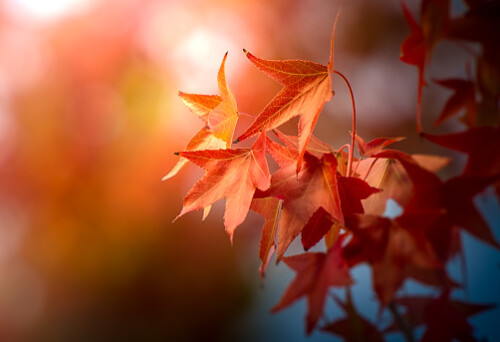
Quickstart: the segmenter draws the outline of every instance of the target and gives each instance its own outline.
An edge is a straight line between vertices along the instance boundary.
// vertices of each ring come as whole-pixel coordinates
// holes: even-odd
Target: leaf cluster
[[[380,138],[367,142],[356,133],[354,97],[345,76],[334,68],[334,26],[330,47],[330,58],[327,65],[299,60],[278,61],[261,59],[244,50],[249,61],[265,74],[283,86],[244,132],[232,143],[239,114],[236,101],[227,85],[224,71],[227,53],[224,57],[217,77],[220,95],[179,94],[183,102],[203,122],[203,126],[179,155],[180,161],[164,179],[172,177],[189,161],[205,169],[206,173],[186,195],[179,217],[191,211],[203,209],[205,218],[214,202],[226,198],[224,226],[232,241],[235,231],[251,209],[264,217],[259,254],[261,260],[260,273],[263,278],[273,254],[296,272],[296,276],[272,311],[280,311],[302,297],[307,298],[306,330],[309,334],[317,327],[331,287],[349,287],[353,282],[349,271],[361,262],[370,266],[373,280],[373,289],[380,304],[380,311],[389,310],[395,319],[384,329],[378,328],[356,312],[349,289],[345,300],[333,298],[346,315],[343,319],[323,325],[321,330],[342,336],[347,341],[383,341],[386,334],[399,329],[409,341],[414,341],[413,328],[425,324],[422,341],[474,340],[468,317],[492,306],[460,302],[449,298],[454,289],[462,286],[448,276],[446,266],[449,260],[463,251],[460,242],[460,232],[464,230],[489,246],[500,248],[491,229],[473,203],[474,197],[491,185],[500,191],[500,151],[487,151],[487,145],[500,146],[498,120],[500,93],[500,45],[492,32],[500,32],[500,8],[496,2],[466,0],[467,10],[461,17],[450,18],[450,0],[422,0],[419,23],[403,4],[403,12],[411,31],[402,45],[401,61],[416,66],[419,71],[417,101],[417,131],[426,139],[436,144],[468,154],[467,164],[459,176],[443,181],[435,174],[449,163],[449,158],[431,155],[411,155],[389,147],[404,137]],[[481,55],[475,56],[476,78],[439,80],[435,83],[454,91],[435,121],[436,126],[463,112],[464,131],[445,135],[425,134],[421,124],[423,88],[426,84],[426,71],[435,45],[445,39],[477,42],[481,47]],[[333,98],[332,79],[336,73],[347,82],[353,102],[352,143],[336,149],[315,137],[313,131],[324,105]],[[438,297],[400,297],[397,292],[408,278],[440,290]],[[289,246],[299,235],[305,251],[323,240],[327,251],[285,256]],[[299,115],[297,136],[282,134],[277,127]],[[402,215],[392,219],[383,216],[388,198],[403,207]],[[256,136],[252,148],[234,148],[236,143]],[[267,155],[277,163],[279,169],[270,173]]]

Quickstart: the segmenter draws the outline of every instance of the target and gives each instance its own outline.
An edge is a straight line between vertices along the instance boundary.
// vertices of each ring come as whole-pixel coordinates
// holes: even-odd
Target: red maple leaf
[[[418,24],[404,3],[402,5],[404,14],[411,31],[409,35],[402,43],[400,60],[411,65],[415,65],[418,69],[419,74],[418,78],[417,119],[417,132],[422,133],[421,120],[421,112],[422,94],[425,83],[425,68],[435,45],[439,40],[445,36],[449,22],[449,0],[423,0],[420,11],[421,15],[420,25]]]
[[[344,216],[351,214],[358,213],[364,213],[364,209],[361,201],[368,198],[372,195],[381,191],[379,189],[371,186],[366,182],[360,178],[339,176],[338,183],[339,192],[341,200],[342,211]]]
[[[423,134],[424,138],[444,147],[464,153],[469,156],[467,163],[463,172],[467,175],[487,176],[485,177],[494,176],[500,174],[500,150],[495,148],[491,149],[484,148],[487,146],[500,146],[500,127],[482,126],[484,127],[475,127],[463,132],[455,133],[444,135],[437,135]],[[495,185],[497,195],[500,196],[500,181],[497,180]]]
[[[413,196],[410,201],[405,207],[405,213],[417,214],[428,211],[441,212],[441,216],[439,220],[441,227],[437,232],[433,232],[433,236],[438,239],[433,242],[437,248],[444,248],[439,244],[445,241],[452,241],[453,230],[454,226],[462,227],[474,236],[495,247],[500,247],[496,241],[488,225],[477,210],[472,201],[473,197],[496,180],[500,175],[486,176],[480,176],[464,175],[452,178],[443,183],[435,174],[419,166],[411,157],[404,153],[396,151],[383,151],[376,156],[396,159],[402,164],[413,184]]]
[[[486,148],[489,146],[500,146],[500,127],[481,126],[469,129],[463,132],[440,135],[423,134],[424,138],[432,142],[441,146],[467,154],[469,157],[464,170],[464,174],[483,176],[490,176],[500,173],[500,150],[496,148]]]
[[[460,79],[445,79],[447,80],[434,81],[438,84],[454,91],[453,95],[449,98],[440,114],[439,118],[435,121],[434,126],[437,126],[452,117],[456,115],[463,109],[465,109],[465,121],[468,127],[474,127],[476,120],[477,112],[477,108],[474,83],[471,81]]]
[[[356,310],[352,301],[350,290],[347,287],[346,296],[346,302],[342,303],[337,297],[333,297],[342,308],[347,316],[343,318],[328,324],[320,330],[331,333],[342,337],[345,342],[363,342],[367,341],[374,342],[383,342],[384,340],[383,336],[374,325],[359,314]]]
[[[337,172],[337,158],[331,153],[317,153],[323,157],[318,158],[307,152],[305,158],[305,167],[296,175],[294,167],[298,152],[294,147],[293,140],[288,140],[286,136],[280,135],[283,140],[288,141],[290,148],[268,140],[268,146],[269,152],[279,165],[281,169],[272,176],[271,187],[263,194],[258,193],[258,197],[273,196],[283,199],[283,212],[280,223],[280,230],[278,236],[278,260],[282,257],[291,242],[302,232],[302,239],[303,245],[306,250],[314,245],[336,224],[343,225],[343,213],[364,212],[360,201],[379,191],[360,179],[340,176]],[[324,143],[318,143],[318,150],[324,148]]]
[[[201,151],[190,151],[180,152],[179,155],[188,159],[206,170],[206,174],[195,184],[185,197],[182,210],[176,219],[189,212],[209,206],[221,198],[226,198],[226,206],[224,218],[225,227],[232,241],[233,234],[236,227],[243,222],[246,216],[256,189],[265,190],[270,186],[270,175],[265,154],[266,146],[266,139],[265,132],[262,133],[250,149],[205,150]]]
[[[337,183],[337,160],[332,153],[325,154],[322,158],[317,158],[307,152],[304,158],[304,166],[299,173],[296,173],[294,151],[275,143],[269,143],[269,152],[280,166],[279,170],[272,175],[270,188],[265,192],[256,194],[257,197],[264,197],[273,196],[283,200],[283,207],[278,235],[277,260],[280,260],[289,245],[301,232],[304,227],[318,209],[322,206],[331,218],[343,224],[343,217]]]
[[[365,142],[359,135],[355,133],[355,143],[358,149],[359,153],[363,156],[368,156],[370,157],[376,154],[381,152],[387,146],[391,144],[405,139],[404,137],[384,138],[375,138],[369,142]]]
[[[363,201],[363,206],[366,213],[378,215],[382,215],[385,211],[387,200],[390,198],[396,201],[400,206],[404,207],[409,201],[412,195],[412,191],[413,184],[398,159],[394,157],[393,153],[415,160],[420,166],[432,172],[436,172],[449,163],[449,158],[429,155],[406,155],[401,152],[386,150],[373,155],[376,157],[364,159],[357,162],[355,169],[361,179],[363,179],[371,186],[382,190]],[[378,149],[373,150],[378,152]]]
[[[344,249],[344,255],[351,266],[360,262],[368,262],[372,267],[373,285],[382,305],[387,305],[391,300],[406,278],[411,277],[434,285],[435,278],[425,275],[426,271],[437,274],[442,274],[443,270],[442,264],[436,255],[430,243],[426,241],[424,236],[415,231],[404,226],[404,220],[392,220],[378,216],[357,214],[346,216],[346,228],[353,232],[353,238]]]
[[[299,156],[297,160],[296,171],[300,170],[308,142],[311,138],[312,133],[324,104],[332,98],[332,82],[331,77],[334,71],[333,65],[334,51],[334,39],[336,20],[333,29],[331,41],[330,56],[328,66],[301,60],[289,60],[281,61],[261,59],[244,50],[247,57],[256,67],[268,76],[283,85],[284,87],[270,102],[262,111],[251,125],[236,141],[241,141],[257,134],[262,130],[270,130],[279,126],[294,117],[300,114],[298,139],[299,145]]]
[[[284,262],[297,273],[296,277],[288,287],[279,302],[273,307],[272,312],[276,312],[290,305],[294,302],[302,297],[307,296],[308,302],[308,310],[306,318],[306,329],[307,333],[311,332],[322,314],[328,289],[332,286],[346,286],[352,283],[348,267],[341,254],[341,248],[344,238],[340,237],[337,241],[326,253],[310,253],[310,252],[283,258]]]
[[[404,207],[411,197],[411,190],[412,184],[404,169],[396,159],[392,158],[384,158],[384,152],[389,150],[383,149],[390,144],[403,140],[405,137],[383,138],[378,138],[374,139],[369,142],[365,142],[357,133],[355,136],[355,142],[361,155],[371,157],[357,161],[355,168],[356,173],[371,186],[383,190],[363,201],[363,205],[366,212],[371,214],[382,215],[385,211],[387,200],[390,198],[394,200],[400,205]],[[449,162],[449,158],[427,155],[415,155],[414,157],[406,156],[406,158],[412,158],[425,168],[435,172],[442,168]],[[402,152],[395,151],[395,153],[402,155]]]
[[[442,210],[443,215],[446,219],[446,226],[458,226],[463,228],[471,234],[483,241],[495,247],[500,248],[500,246],[493,235],[489,226],[475,207],[473,203],[473,197],[484,189],[490,184],[497,180],[500,175],[485,177],[480,177],[468,175],[463,175],[455,177],[443,182],[434,174],[422,168],[415,163],[408,159],[399,157],[398,159],[406,170],[414,185],[414,195],[405,209],[405,212],[417,213],[422,210],[428,209],[435,210]],[[441,231],[445,234],[447,230],[443,228]]]
[[[427,326],[421,341],[451,341],[455,339],[462,341],[476,341],[472,334],[473,328],[468,322],[467,318],[487,310],[492,309],[496,305],[490,305],[469,303],[451,299],[449,297],[449,291],[444,291],[440,296],[436,298],[421,296],[402,297],[395,299],[395,303],[405,308],[406,311],[401,318],[407,327],[415,328],[423,324]],[[394,323],[383,330],[386,332],[393,332],[399,329],[398,324]]]
[[[342,211],[344,216],[353,213],[364,213],[364,210],[361,201],[373,194],[379,192],[379,190],[370,186],[365,182],[359,178],[338,176],[338,182],[337,180]],[[320,241],[331,229],[338,228],[338,221],[334,220],[321,206],[309,220],[302,230],[301,239],[304,249],[307,250]]]
[[[301,240],[303,247],[306,251],[318,243],[332,228],[336,223],[326,211],[323,207],[320,207],[313,215],[302,229]]]
[[[403,12],[406,20],[411,30],[409,35],[403,42],[401,46],[401,53],[400,60],[408,64],[417,66],[419,70],[423,70],[425,63],[425,56],[426,48],[424,35],[420,26],[416,21],[406,5],[402,2]]]

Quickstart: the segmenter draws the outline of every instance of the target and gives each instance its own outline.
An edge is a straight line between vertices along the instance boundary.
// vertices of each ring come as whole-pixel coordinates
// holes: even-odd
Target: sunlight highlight
[[[62,17],[66,15],[80,10],[89,4],[91,0],[46,0],[42,1],[36,0],[7,0],[7,6],[11,8],[16,14],[27,15],[34,18],[44,20],[48,20]]]

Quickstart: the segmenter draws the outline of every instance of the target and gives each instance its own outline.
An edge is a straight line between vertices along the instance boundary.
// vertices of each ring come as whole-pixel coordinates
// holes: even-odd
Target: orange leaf
[[[185,149],[186,151],[209,150],[224,149],[226,145],[224,141],[215,137],[210,129],[204,126],[191,140],[188,144]],[[181,157],[178,162],[166,176],[162,179],[163,181],[171,178],[177,174],[184,166],[188,161],[186,158]]]
[[[385,211],[386,203],[389,198],[393,199],[400,205],[404,207],[411,197],[411,192],[413,184],[407,175],[404,169],[397,160],[382,158],[368,158],[358,162],[357,171],[362,179],[364,179],[371,186],[382,190],[362,201],[365,212],[371,214],[382,215]]]
[[[256,188],[266,190],[270,184],[270,175],[265,155],[266,143],[266,137],[264,131],[250,149],[209,150],[180,152],[179,155],[188,159],[206,170],[204,177],[197,182],[184,198],[184,204],[181,212],[175,219],[189,212],[207,207],[219,199],[226,198],[226,206],[224,218],[226,230],[232,239],[236,227],[243,222],[247,214]]]
[[[308,152],[317,157],[321,158],[323,154],[328,153],[334,151],[332,147],[326,143],[322,141],[313,135],[312,134],[310,140],[306,148],[307,152]],[[298,137],[284,134],[277,130],[273,130],[277,136],[285,145],[291,149],[299,151],[299,146]]]
[[[210,95],[190,94],[179,91],[178,95],[186,106],[207,125],[201,129],[191,140],[185,148],[186,151],[211,150],[229,148],[230,146],[236,123],[238,118],[238,114],[235,100],[226,84],[224,68],[227,55],[226,53],[221,64],[218,75],[218,86],[222,96],[214,95]],[[166,180],[171,178],[177,174],[184,166],[187,162],[187,159],[181,157],[178,162],[166,176],[161,180]],[[204,218],[208,213],[209,209],[205,211]]]
[[[277,233],[279,217],[281,205],[281,200],[270,197],[265,198],[255,198],[251,203],[250,209],[262,215],[266,220],[262,229],[259,252],[259,256],[261,260],[261,265],[259,268],[261,279],[264,277],[267,266],[268,265],[272,255],[276,249],[276,242],[275,242]]]
[[[194,115],[198,117],[206,124],[208,124],[208,117],[209,113],[219,105],[222,101],[221,96],[217,95],[210,95],[190,94],[179,91],[178,94],[181,99],[185,105],[189,108]]]
[[[396,201],[402,207],[406,206],[412,195],[413,184],[398,159],[390,158],[384,158],[392,156],[391,152],[399,153],[401,155],[405,155],[400,152],[389,150],[385,150],[374,155],[376,158],[369,158],[358,161],[356,168],[360,178],[364,179],[370,186],[381,189],[381,191],[362,201],[365,212],[371,214],[382,215],[385,211],[387,200],[390,198]],[[412,160],[422,167],[431,172],[436,172],[449,163],[449,158],[431,155],[414,155],[410,156],[406,155],[405,158]]]
[[[218,85],[222,100],[208,115],[208,126],[213,132],[214,136],[221,139],[226,142],[226,147],[229,148],[233,137],[235,127],[239,116],[235,99],[226,82],[225,73],[225,61],[227,57],[227,52],[226,52],[218,74]]]
[[[283,209],[280,221],[280,229],[278,233],[278,243],[277,260],[280,260],[290,244],[301,232],[303,228],[317,210],[321,207],[335,220],[343,224],[343,218],[338,190],[336,173],[337,161],[332,153],[326,154],[320,159],[306,152],[304,160],[304,166],[297,175],[293,158],[289,159],[286,167],[284,158],[282,168],[272,175],[270,188],[262,195],[271,196],[283,199]]]
[[[256,67],[268,76],[283,85],[284,87],[270,102],[262,111],[251,125],[236,141],[241,141],[257,134],[262,130],[271,130],[286,122],[295,116],[300,115],[299,126],[299,156],[297,162],[296,172],[300,171],[306,148],[324,104],[332,98],[332,83],[331,76],[333,72],[333,59],[334,51],[333,46],[336,23],[338,19],[337,15],[332,34],[329,64],[326,66],[308,61],[296,60],[289,60],[281,61],[261,59],[244,50],[247,57]]]

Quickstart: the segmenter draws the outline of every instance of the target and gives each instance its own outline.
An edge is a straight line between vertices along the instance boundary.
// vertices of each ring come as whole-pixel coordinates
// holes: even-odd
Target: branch
[[[352,126],[351,143],[349,149],[348,163],[346,175],[348,178],[351,174],[352,166],[354,149],[356,130],[356,110],[354,96],[352,88],[349,82],[345,76],[340,72],[334,69],[334,73],[338,75],[343,79],[347,86],[350,94],[352,106]]]
[[[415,342],[415,341],[412,328],[407,326],[403,320],[400,314],[397,309],[396,304],[392,300],[388,305],[389,309],[391,312],[396,323],[408,342]]]

